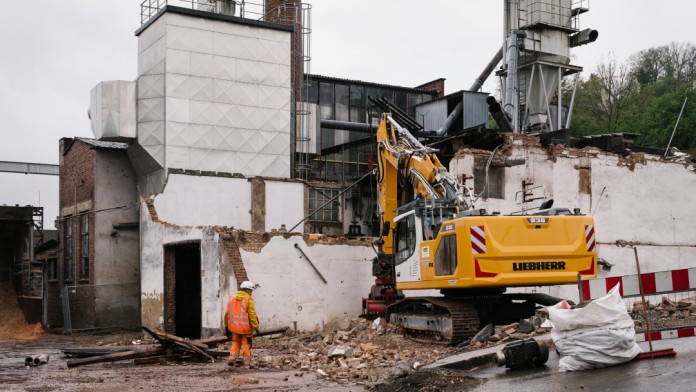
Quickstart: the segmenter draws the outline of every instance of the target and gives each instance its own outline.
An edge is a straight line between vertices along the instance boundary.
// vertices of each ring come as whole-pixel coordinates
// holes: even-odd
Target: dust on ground
[[[40,323],[33,324],[28,324],[25,320],[16,298],[16,293],[13,284],[9,282],[0,282],[0,298],[3,298],[0,302],[0,340],[14,339],[25,340],[35,339],[45,334]]]
[[[378,392],[399,392],[403,391],[432,392],[448,392],[469,391],[481,384],[484,381],[472,377],[466,376],[465,372],[445,369],[434,369],[430,370],[426,370],[411,374],[402,378],[397,379],[390,383],[382,384],[371,390]]]

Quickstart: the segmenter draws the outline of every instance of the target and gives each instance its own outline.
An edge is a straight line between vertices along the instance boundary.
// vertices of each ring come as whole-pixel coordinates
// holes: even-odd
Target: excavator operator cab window
[[[395,264],[398,265],[407,260],[414,253],[416,245],[416,232],[415,215],[411,214],[411,215],[401,220],[396,223],[394,244],[395,242]]]

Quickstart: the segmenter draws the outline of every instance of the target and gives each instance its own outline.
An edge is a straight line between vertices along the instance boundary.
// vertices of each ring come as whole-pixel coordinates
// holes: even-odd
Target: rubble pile
[[[696,325],[696,297],[690,297],[676,301],[672,300],[666,296],[662,296],[660,304],[652,304],[647,300],[645,305],[641,300],[635,301],[630,312],[634,321],[636,332],[645,332],[646,329],[643,309],[647,307],[651,330],[656,330],[673,328]]]
[[[326,325],[322,333],[307,335],[296,335],[291,332],[280,338],[254,340],[254,348],[259,350],[258,367],[294,372],[295,377],[302,377],[309,373],[314,373],[317,377],[343,384],[358,382],[370,385],[378,385],[408,376],[420,367],[456,352],[469,351],[525,339],[547,333],[550,328],[540,327],[547,318],[541,315],[507,325],[499,326],[487,325],[474,338],[455,347],[417,342],[409,339],[405,336],[401,327],[388,323],[382,317],[371,322],[362,318],[352,319],[348,318],[336,319]]]
[[[294,376],[301,377],[309,373],[315,373],[318,377],[342,384],[357,382],[376,384],[406,375],[426,363],[432,362],[441,356],[446,350],[444,346],[420,343],[406,339],[400,328],[388,323],[383,319],[377,319],[373,322],[363,319],[342,318],[333,320],[324,327],[322,333],[302,336],[289,333],[283,337],[275,339],[262,339],[254,340],[254,349],[259,348],[258,367],[294,371]]]

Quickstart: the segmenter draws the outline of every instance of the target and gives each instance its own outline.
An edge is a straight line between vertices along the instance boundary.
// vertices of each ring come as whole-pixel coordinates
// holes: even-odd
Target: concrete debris
[[[328,357],[330,358],[339,357],[343,357],[343,358],[354,355],[353,354],[353,349],[352,347],[342,346],[330,346],[328,350]]]
[[[644,303],[639,300],[635,301],[629,312],[634,322],[636,333],[645,332],[645,322],[643,314],[647,308],[647,314],[650,320],[651,328],[653,330],[676,328],[686,326],[696,325],[696,297],[692,297],[676,300],[671,299],[667,296],[663,296],[659,304],[653,304],[648,301]]]
[[[251,377],[252,378],[248,378],[246,381],[247,384],[259,384],[259,380],[260,379]]]
[[[489,341],[491,336],[494,332],[494,325],[489,323],[474,336],[471,340],[473,342],[481,342],[483,343]]]
[[[379,318],[378,318],[373,321],[372,328],[374,330],[380,330],[378,329],[385,327],[387,324],[387,320],[381,317]]]

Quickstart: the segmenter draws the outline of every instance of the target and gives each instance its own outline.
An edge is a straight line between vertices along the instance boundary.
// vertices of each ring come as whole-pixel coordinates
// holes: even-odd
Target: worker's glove
[[[232,339],[232,334],[230,330],[229,329],[225,329],[225,334],[229,341],[230,340]]]
[[[254,331],[257,335],[259,333],[259,329],[258,328],[254,328]]]

